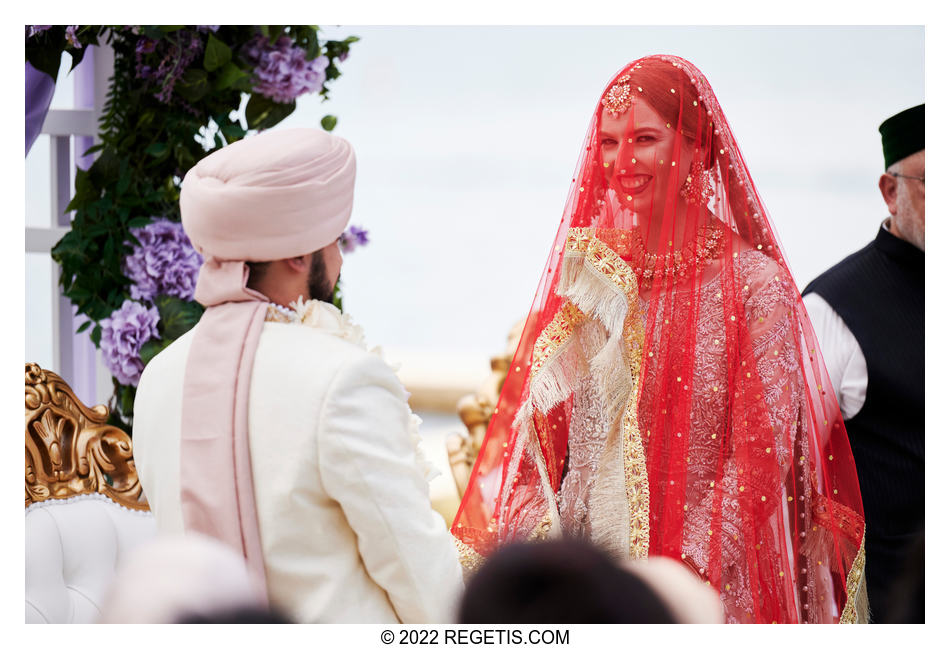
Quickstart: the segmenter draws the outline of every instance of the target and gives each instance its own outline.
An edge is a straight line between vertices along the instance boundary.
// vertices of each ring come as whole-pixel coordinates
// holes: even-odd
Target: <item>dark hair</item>
[[[271,262],[249,262],[245,262],[249,270],[249,274],[246,286],[251,289],[257,290],[260,282],[267,268]]]
[[[653,590],[635,574],[623,568],[601,551],[589,544],[578,540],[561,540],[532,544],[511,544],[497,551],[472,578],[462,598],[458,620],[464,624],[573,624],[596,623],[674,623],[675,619]]]
[[[229,608],[223,609],[209,613],[190,613],[180,616],[176,622],[182,624],[289,624],[293,622],[282,613],[270,608],[265,608],[246,606],[245,607]]]

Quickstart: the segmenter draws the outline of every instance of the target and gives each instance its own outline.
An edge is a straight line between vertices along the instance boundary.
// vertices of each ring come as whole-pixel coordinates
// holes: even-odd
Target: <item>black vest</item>
[[[845,423],[856,464],[866,519],[866,572],[872,616],[880,621],[896,603],[890,600],[894,584],[904,566],[910,545],[924,525],[924,252],[881,228],[874,241],[819,276],[806,287],[803,294],[814,292],[826,300],[855,336],[867,363],[868,377],[866,400],[858,413]]]

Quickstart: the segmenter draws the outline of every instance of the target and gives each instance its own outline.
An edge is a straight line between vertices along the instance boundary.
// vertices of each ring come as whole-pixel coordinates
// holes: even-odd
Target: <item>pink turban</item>
[[[350,218],[355,177],[355,157],[348,141],[317,129],[290,129],[263,133],[232,144],[204,158],[187,173],[181,187],[180,205],[183,225],[193,245],[204,257],[194,298],[207,308],[195,329],[186,366],[181,431],[181,471],[182,509],[186,528],[224,541],[246,558],[251,574],[265,582],[248,445],[248,395],[253,362],[266,311],[267,297],[246,287],[248,271],[244,261],[269,261],[306,255],[336,242]]]
[[[198,162],[186,175],[181,187],[180,207],[183,225],[195,248],[204,256],[222,260],[267,261],[304,255],[333,243],[343,232],[351,213],[355,175],[355,155],[346,140],[317,129],[289,129],[268,132],[233,143]]]

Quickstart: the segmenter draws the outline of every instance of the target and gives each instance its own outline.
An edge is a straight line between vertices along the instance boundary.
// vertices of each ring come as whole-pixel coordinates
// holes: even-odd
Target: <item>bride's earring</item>
[[[690,205],[705,205],[713,195],[713,190],[709,172],[705,170],[696,155],[690,167],[689,173],[683,186],[680,193]]]

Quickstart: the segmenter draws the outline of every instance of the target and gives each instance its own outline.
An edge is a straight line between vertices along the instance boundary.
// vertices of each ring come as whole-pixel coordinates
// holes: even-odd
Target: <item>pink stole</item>
[[[208,259],[201,268],[195,298],[207,308],[196,326],[186,365],[181,428],[181,498],[185,529],[207,535],[226,543],[246,558],[248,569],[260,588],[262,602],[266,602],[266,578],[255,501],[248,435],[248,411],[250,382],[253,364],[267,309],[267,297],[246,287],[247,268],[243,262]]]

